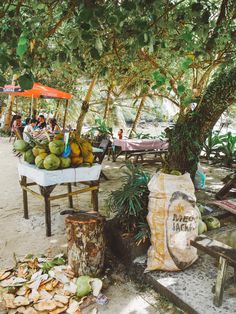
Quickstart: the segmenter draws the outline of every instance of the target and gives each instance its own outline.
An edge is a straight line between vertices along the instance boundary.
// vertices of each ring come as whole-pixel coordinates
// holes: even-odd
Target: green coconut
[[[19,152],[26,152],[30,147],[28,143],[26,141],[22,140],[16,140],[13,146],[14,146],[14,149]]]
[[[50,170],[55,170],[59,168],[60,166],[60,162],[61,164],[60,158],[54,154],[49,154],[44,160],[43,164],[45,169]]]
[[[44,160],[47,156],[49,154],[45,153],[40,153],[35,159],[35,163],[38,168],[43,169],[44,169]]]
[[[218,219],[215,217],[210,216],[205,218],[204,219],[205,224],[206,222],[207,228],[208,230],[212,230],[215,229],[220,228],[220,223],[219,219]]]
[[[82,297],[88,295],[92,290],[92,286],[91,288],[90,282],[91,278],[88,276],[81,276],[77,279],[76,286],[77,284],[77,288],[76,293],[77,297]]]
[[[64,142],[60,140],[55,140],[49,143],[49,149],[51,153],[56,155],[59,156],[63,153],[64,149]]]
[[[63,158],[65,157],[60,157],[60,161],[61,161],[60,167],[64,169],[65,168],[69,168],[71,164],[71,159],[69,157]]]
[[[24,154],[24,161],[28,162],[30,164],[34,164],[35,162],[35,156],[33,154],[32,149],[27,150]]]
[[[203,222],[200,218],[198,225],[198,235],[199,235],[207,231],[207,224],[206,226],[205,222]]]

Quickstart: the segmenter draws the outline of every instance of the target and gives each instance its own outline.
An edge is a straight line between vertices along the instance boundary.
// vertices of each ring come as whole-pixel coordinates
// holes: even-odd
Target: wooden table
[[[44,201],[45,209],[46,236],[51,236],[51,208],[50,204],[52,200],[68,197],[69,207],[73,208],[73,195],[76,195],[87,192],[91,192],[93,207],[95,211],[98,211],[98,201],[99,179],[101,171],[101,165],[95,164],[90,167],[71,168],[60,170],[48,171],[43,169],[39,169],[34,165],[19,161],[18,166],[18,170],[20,178],[20,183],[23,193],[24,218],[29,220],[28,205],[28,197],[27,192],[31,193],[34,196]],[[51,194],[57,185],[67,185],[67,192],[65,193],[51,196]],[[72,192],[72,183],[78,183],[86,185],[88,187],[77,189]],[[30,186],[38,185],[40,193],[33,191]],[[28,178],[32,182],[26,182]]]
[[[113,146],[113,161],[117,161],[115,160],[122,154],[124,154],[126,160],[132,157],[133,155],[136,159],[135,160],[137,162],[140,157],[143,162],[143,157],[148,154],[159,155],[166,152],[168,147],[168,143],[159,139],[124,139],[120,140],[118,139],[114,139]]]

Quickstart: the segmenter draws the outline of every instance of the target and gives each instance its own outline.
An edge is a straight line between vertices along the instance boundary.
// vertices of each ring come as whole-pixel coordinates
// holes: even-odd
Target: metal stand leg
[[[69,207],[72,208],[73,208],[73,200],[72,195],[69,195],[68,197],[69,203]],[[67,187],[68,185],[68,193],[71,193],[72,192],[72,188],[71,183],[68,183]]]
[[[217,277],[216,281],[215,292],[214,300],[213,301],[214,305],[218,307],[222,305],[223,299],[223,295],[225,282],[227,270],[228,264],[226,259],[222,257],[220,257],[219,262]]]
[[[27,191],[23,189],[22,188],[23,194],[23,201],[24,213],[24,217],[25,219],[29,219],[28,208],[28,202]],[[25,176],[21,176],[21,180],[20,184],[24,187],[27,187],[27,177]]]
[[[38,186],[40,187],[40,191],[44,198],[45,208],[45,217],[46,231],[46,235],[47,237],[51,236],[51,215],[50,200],[49,198],[51,193],[55,187],[55,185],[51,185],[53,186],[42,187],[44,186]]]

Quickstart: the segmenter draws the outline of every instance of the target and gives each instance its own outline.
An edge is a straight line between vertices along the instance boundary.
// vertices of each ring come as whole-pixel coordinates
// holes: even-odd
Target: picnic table
[[[28,205],[28,199],[27,192],[31,193],[34,196],[44,201],[45,209],[46,236],[51,236],[51,210],[50,201],[58,199],[68,197],[69,203],[69,207],[73,208],[73,196],[76,195],[87,192],[91,192],[94,211],[98,211],[98,201],[99,179],[101,171],[101,164],[94,164],[90,167],[86,167],[70,168],[51,171],[39,169],[35,166],[19,160],[18,165],[18,171],[20,179],[20,183],[23,193],[24,218],[29,220]],[[62,194],[52,195],[51,194],[57,185],[67,185],[67,192]],[[77,189],[72,191],[72,183],[79,183],[87,186],[88,187]],[[30,186],[38,185],[40,193],[32,190]],[[28,178],[31,182],[27,182]]]
[[[115,161],[122,154],[124,154],[126,160],[132,157],[133,156],[136,158],[135,161],[138,161],[138,158],[141,158],[142,162],[144,156],[150,154],[155,155],[155,157],[161,154],[166,152],[168,147],[168,143],[159,139],[114,139],[113,144],[113,153],[112,151],[113,161]]]

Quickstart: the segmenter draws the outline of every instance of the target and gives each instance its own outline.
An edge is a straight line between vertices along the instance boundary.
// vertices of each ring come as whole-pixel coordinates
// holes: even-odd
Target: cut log
[[[105,244],[104,231],[104,219],[100,216],[96,214],[91,215],[87,214],[79,214],[79,213],[73,216],[68,216],[65,221],[66,225],[67,238],[68,242],[68,263],[71,267],[76,276],[87,275],[92,277],[97,276],[102,272],[104,263]]]

